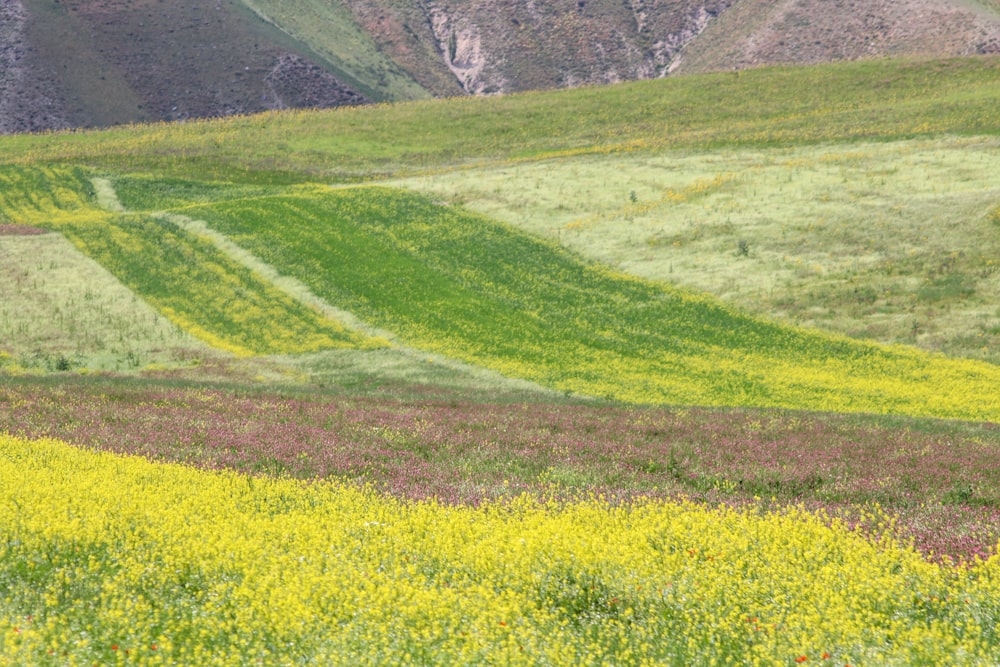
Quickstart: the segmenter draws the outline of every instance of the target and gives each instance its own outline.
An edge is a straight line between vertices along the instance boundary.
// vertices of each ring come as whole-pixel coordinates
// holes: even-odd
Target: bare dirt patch
[[[0,236],[25,236],[38,235],[50,233],[48,230],[43,229],[26,225],[8,224],[4,224],[0,223]]]

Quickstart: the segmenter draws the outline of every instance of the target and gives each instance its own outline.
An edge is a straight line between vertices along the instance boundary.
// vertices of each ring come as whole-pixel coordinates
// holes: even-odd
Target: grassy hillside
[[[272,196],[222,197],[220,202],[190,204],[172,209],[205,222],[282,274],[298,280],[326,303],[400,339],[406,346],[423,349],[559,390],[645,403],[778,406],[834,411],[862,411],[988,419],[1000,416],[1000,398],[989,391],[1000,379],[998,367],[929,357],[903,349],[891,350],[771,324],[721,306],[711,300],[607,271],[560,249],[484,219],[402,191],[379,188],[296,188]],[[18,172],[21,182],[40,192],[47,178],[54,198],[87,213],[59,214],[59,208],[40,206],[28,222],[53,225],[179,326],[213,345],[239,353],[299,352],[363,344],[364,338],[343,331],[264,283],[213,244],[151,212],[92,214],[80,194],[88,187],[78,171]],[[148,180],[123,200],[125,207],[139,208],[183,197],[192,189]]]
[[[997,139],[948,137],[894,142],[860,142],[781,149],[676,150],[657,155],[563,158],[469,169],[393,181],[394,185],[419,190],[437,199],[460,204],[561,243],[589,257],[639,276],[711,292],[737,308],[858,337],[916,345],[934,351],[1000,363],[1000,228],[990,216],[1000,199],[996,176],[1000,158]]]
[[[358,346],[365,336],[398,336],[399,343],[565,391],[642,401],[722,405],[746,404],[905,413],[993,419],[994,368],[889,350],[772,325],[706,299],[599,269],[573,255],[477,216],[396,190],[299,188],[288,184],[326,174],[345,180],[411,172],[427,175],[401,184],[479,206],[593,255],[641,275],[630,258],[659,253],[650,277],[723,292],[738,280],[756,300],[769,283],[768,303],[757,303],[758,313],[805,315],[821,303],[875,305],[898,322],[881,340],[907,340],[898,330],[915,321],[911,337],[946,304],[956,314],[952,328],[979,316],[982,335],[968,342],[987,348],[995,326],[989,306],[996,272],[990,271],[991,140],[861,144],[857,139],[996,133],[991,104],[996,98],[997,60],[975,60],[768,70],[691,79],[478,100],[455,100],[323,113],[273,115],[180,126],[137,127],[106,133],[4,139],[6,162],[34,163],[57,159],[107,170],[131,214],[99,208],[85,171],[8,168],[8,218],[60,231],[188,333],[228,350],[272,354]],[[199,231],[161,213],[166,209],[203,222],[260,260],[254,267]],[[271,285],[281,275],[295,279],[318,299],[301,311],[301,298]],[[909,260],[890,298],[872,287],[903,256]],[[918,274],[944,252],[955,259],[937,274]],[[146,260],[134,250],[166,244],[175,249]],[[956,216],[946,235],[932,231],[945,210]],[[938,193],[949,178],[961,178],[962,189]],[[629,241],[608,243],[620,227]],[[196,292],[217,283],[232,291]],[[885,85],[868,87],[877,70]],[[245,186],[207,179],[223,175]],[[344,334],[342,322],[365,334]],[[139,167],[155,173],[125,176]]]
[[[88,196],[93,186],[79,169],[53,170],[5,170],[0,176],[4,185],[3,204],[18,218],[58,231],[140,297],[181,328],[214,347],[240,355],[305,352],[341,347],[378,346],[379,342],[369,341],[287,295],[220,251],[215,245],[169,220],[145,215],[102,211]]]
[[[996,135],[995,102],[1000,92],[1000,58],[988,57],[955,60],[867,62],[807,68],[778,68],[501,97],[437,100],[379,107],[276,114],[171,125],[140,126],[109,131],[52,136],[0,136],[0,163],[59,161],[100,166],[113,172],[152,171],[201,180],[263,180],[272,182],[313,178],[352,180],[453,168],[499,161],[620,153],[639,154],[683,148],[772,147],[867,139],[887,140],[945,134]]]
[[[900,349],[893,351],[773,325],[719,306],[712,301],[591,266],[549,244],[516,233],[485,218],[466,214],[399,191],[361,188],[185,207],[186,214],[201,218],[284,273],[296,277],[329,302],[397,335],[412,346],[428,349],[564,390],[641,402],[723,405],[761,405],[988,418],[1000,414],[1000,399],[989,390],[1000,378],[998,367],[934,359]]]

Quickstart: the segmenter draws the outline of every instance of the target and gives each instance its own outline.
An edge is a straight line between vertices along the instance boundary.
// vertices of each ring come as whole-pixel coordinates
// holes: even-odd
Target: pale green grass
[[[101,208],[110,212],[123,213],[126,209],[119,200],[113,185],[109,179],[100,177],[94,177],[90,179],[93,186],[97,205]]]
[[[1000,0],[963,0],[965,5],[975,8],[985,9],[994,14],[1000,13]]]
[[[941,138],[882,143],[857,143],[783,149],[729,149],[524,161],[486,169],[456,171],[395,182],[555,239],[585,255],[637,275],[710,292],[744,309],[801,324],[889,342],[902,342],[952,354],[1000,362],[1000,227],[987,218],[1000,201],[1000,141],[994,138]]]
[[[137,297],[97,263],[83,255],[60,234],[47,234],[35,236],[0,236],[0,352],[6,353],[5,366],[15,365],[24,369],[65,370],[72,368],[126,371],[157,365],[176,366],[198,361],[214,353],[204,345],[181,331]]]

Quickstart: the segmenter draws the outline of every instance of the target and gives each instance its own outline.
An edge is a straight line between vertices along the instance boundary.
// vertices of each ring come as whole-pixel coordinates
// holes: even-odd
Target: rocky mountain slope
[[[183,3],[172,0],[2,0],[0,7],[0,132],[15,132],[79,126],[99,126],[140,121],[169,120],[252,112],[283,107],[330,106],[361,103],[368,99],[355,88],[341,82],[328,65],[313,56],[307,47],[262,21],[240,3],[227,0],[191,0]]]
[[[0,133],[247,113],[285,107],[319,107],[453,95],[505,93],[533,89],[583,85],[775,64],[896,56],[988,54],[1000,51],[1000,4],[995,0],[297,0],[187,0],[3,0],[0,4]]]

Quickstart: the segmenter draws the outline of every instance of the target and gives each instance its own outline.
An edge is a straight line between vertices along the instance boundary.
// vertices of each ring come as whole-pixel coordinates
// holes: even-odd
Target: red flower
[[[795,658],[795,662],[798,663],[803,663],[807,661],[808,660],[807,656],[803,655],[799,656],[799,657]]]

